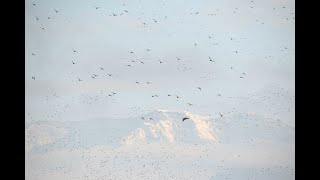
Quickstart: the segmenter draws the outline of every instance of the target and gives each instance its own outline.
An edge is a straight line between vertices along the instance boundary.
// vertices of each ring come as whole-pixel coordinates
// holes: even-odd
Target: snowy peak
[[[210,142],[217,142],[218,138],[214,129],[211,119],[208,117],[197,115],[187,111],[182,112],[178,111],[170,110],[158,110],[147,115],[144,122],[143,127],[140,127],[130,133],[125,139],[124,143],[128,145],[130,144],[143,143],[163,142],[174,143],[187,142],[187,143]],[[183,117],[189,117],[186,121],[182,122]]]

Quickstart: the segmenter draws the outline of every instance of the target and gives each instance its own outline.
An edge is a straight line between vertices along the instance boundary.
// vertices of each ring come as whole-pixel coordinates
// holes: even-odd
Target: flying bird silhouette
[[[190,118],[187,117],[184,117],[182,120],[182,122]]]
[[[101,70],[104,70],[104,68],[100,67]]]
[[[212,60],[210,56],[209,59],[209,61],[214,62],[216,62]]]
[[[198,88],[201,92],[201,87],[197,87],[197,90]]]
[[[219,111],[220,116],[223,117],[223,116]]]
[[[32,79],[35,80],[35,77],[33,76],[32,75]]]
[[[76,64],[73,60],[72,63],[72,64]]]

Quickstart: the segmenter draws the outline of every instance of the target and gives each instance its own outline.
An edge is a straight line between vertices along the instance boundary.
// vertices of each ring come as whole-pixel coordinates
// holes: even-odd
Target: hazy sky
[[[81,0],[32,1],[26,0],[25,42],[26,98],[26,132],[38,132],[33,137],[52,131],[48,138],[53,138],[66,130],[42,130],[47,127],[40,122],[52,123],[56,122],[63,123],[78,121],[85,122],[100,119],[123,119],[138,118],[161,109],[172,110],[181,113],[187,111],[202,117],[220,118],[220,112],[226,118],[238,119],[239,115],[248,114],[273,122],[281,121],[290,131],[294,129],[295,67],[295,5],[293,0],[284,1],[274,0],[253,1],[249,0],[230,0],[226,1],[206,0],[198,1],[184,0],[160,1],[132,0],[128,1],[122,0],[95,1]],[[290,147],[294,145],[292,132],[286,140]],[[60,123],[59,128],[65,129],[68,125]],[[142,128],[133,124],[131,129]],[[124,130],[125,137],[131,133]],[[109,146],[100,141],[98,145]],[[37,122],[38,126],[29,125]],[[174,119],[172,114],[167,116]]]

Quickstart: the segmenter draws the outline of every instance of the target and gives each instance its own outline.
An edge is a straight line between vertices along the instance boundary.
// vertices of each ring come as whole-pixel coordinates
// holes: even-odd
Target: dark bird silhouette
[[[194,43],[195,46],[197,46],[197,43]]]
[[[171,96],[169,93],[168,96]]]
[[[152,97],[159,97],[156,95],[152,95]]]
[[[37,16],[36,18],[37,22],[39,19]]]
[[[73,60],[72,63],[72,64],[76,64]]]
[[[144,64],[144,62],[140,61],[141,64]]]
[[[137,84],[139,84],[139,82],[134,82]]]
[[[245,78],[241,76],[240,76],[240,78]]]
[[[99,75],[93,74],[94,77],[95,75],[95,77]]]
[[[35,77],[33,76],[32,75],[32,79],[35,80]]]
[[[47,18],[50,19],[50,17]]]
[[[134,52],[132,51],[129,52],[132,54],[134,54]]]
[[[190,118],[187,117],[184,117],[182,120],[182,122]]]
[[[235,53],[238,53],[238,51],[235,51]]]
[[[34,4],[33,2],[33,6],[36,6],[35,2]]]
[[[208,35],[209,39],[214,38],[211,36],[209,36]]]
[[[32,53],[33,56],[36,56],[34,55],[36,54]]]
[[[74,54],[76,51],[77,53],[77,51],[73,49]]]
[[[147,84],[151,84],[151,82],[147,82]]]
[[[176,97],[177,98],[179,99],[180,98],[177,94]]]
[[[220,113],[219,113],[222,118],[224,116]]]
[[[163,61],[159,60],[159,63],[163,63]]]
[[[57,14],[59,11],[55,9],[54,10]]]
[[[83,81],[81,79],[77,77],[78,79],[78,81]]]
[[[147,49],[147,51],[152,51],[149,49]]]
[[[114,95],[118,93],[112,92],[113,96]]]
[[[197,87],[197,90],[198,88],[201,92],[201,87]]]
[[[154,22],[157,23],[157,20],[153,19]]]
[[[149,120],[153,120],[153,118],[149,118]]]
[[[181,58],[177,57],[176,56],[177,60],[181,60],[179,59]]]
[[[190,106],[192,106],[192,104],[190,103],[187,104]]]
[[[123,10],[127,13],[129,12],[127,10]]]
[[[104,70],[104,68],[100,67],[101,70]]]
[[[217,94],[217,96],[221,97],[221,94]]]
[[[99,9],[100,7],[95,6],[95,9]]]
[[[212,57],[209,57],[209,61],[214,62],[216,62],[210,58]]]
[[[142,116],[141,119],[145,120],[144,116],[143,118]]]
[[[112,74],[107,74],[108,76],[112,76]]]
[[[125,65],[131,67],[133,66],[130,65]]]
[[[118,16],[116,14],[112,12],[113,16]]]

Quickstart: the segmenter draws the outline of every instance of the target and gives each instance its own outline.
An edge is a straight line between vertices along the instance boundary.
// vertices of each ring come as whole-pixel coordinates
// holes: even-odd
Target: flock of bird
[[[73,124],[71,122],[69,136],[61,138],[58,142],[54,142],[45,146],[42,150],[47,154],[52,147],[57,148],[68,148],[70,153],[74,153],[75,159],[70,158],[70,167],[68,168],[62,165],[53,166],[45,170],[52,177],[56,171],[66,175],[71,179],[155,179],[160,177],[167,179],[238,179],[233,174],[233,168],[225,164],[235,158],[241,159],[240,154],[235,154],[230,152],[217,162],[209,162],[205,160],[215,151],[215,148],[209,147],[202,148],[197,145],[189,147],[179,151],[186,154],[185,159],[177,159],[173,151],[174,147],[168,145],[157,147],[160,153],[156,154],[151,151],[142,153],[133,153],[145,150],[139,147],[131,152],[115,147],[108,149],[98,147],[93,154],[87,146],[82,145],[85,138],[81,136],[94,136],[95,133],[94,128],[91,130],[81,131],[76,128],[72,128]],[[272,117],[294,110],[293,104],[294,98],[290,97],[284,88],[273,92],[268,92],[262,97],[254,93],[248,93],[247,96],[233,96],[222,91],[212,93],[216,99],[232,102],[236,106],[240,106],[247,103],[264,109]],[[128,49],[125,54],[133,57],[118,64],[118,67],[124,71],[133,72],[137,66],[143,66],[149,70],[149,64],[156,64],[156,68],[163,67],[174,62],[179,73],[189,72],[197,67],[193,67],[184,59],[182,54],[177,56],[173,59],[160,58],[147,60],[142,57],[146,54],[152,54],[154,49],[149,47],[145,47],[138,52]],[[63,98],[53,90],[46,96],[44,101],[52,111],[42,118],[51,120],[63,119],[63,114],[67,113],[72,107],[68,104],[64,104]],[[73,76],[71,81],[78,84],[94,81],[100,79],[109,79],[116,80],[120,75],[106,66],[96,65],[96,71],[87,73],[91,75],[78,74]],[[280,165],[272,168],[268,167],[262,167],[250,168],[247,173],[252,177],[262,176],[277,177],[283,171],[290,172],[290,178],[294,173],[294,169],[288,165]],[[100,93],[95,95],[82,94],[77,100],[82,104],[95,105],[95,103],[108,99],[116,99],[123,94],[115,90],[111,90],[105,91],[103,88]],[[174,92],[145,94],[145,98],[155,101],[165,98],[172,99],[178,103],[183,103],[187,108],[192,107],[198,104],[184,97],[182,88],[181,93]],[[227,127],[231,122],[224,119],[233,118],[251,118],[242,114],[235,108],[227,112],[214,112],[217,116],[225,121],[220,123]],[[228,72],[235,72],[235,76],[239,82],[243,82],[251,76],[250,72],[245,72],[235,65],[223,67]],[[156,81],[151,79],[148,80],[134,79],[131,83],[138,87],[153,87]],[[142,21],[138,28],[143,28],[151,25],[151,23],[159,24],[171,17],[166,16],[162,19],[158,18],[150,18],[149,21]],[[219,17],[223,15],[222,9],[215,9],[214,13],[205,13],[200,11],[188,12],[188,14],[197,16],[202,15]],[[130,16],[131,10],[127,8],[118,12],[115,11],[107,14],[111,18],[119,16]],[[214,56],[210,55],[200,61],[208,63],[207,66],[215,66],[220,60]],[[174,172],[174,168],[170,163],[181,166],[182,169],[187,167],[192,170],[185,175]],[[208,72],[196,77],[200,81],[204,79],[209,83],[214,79],[213,72]],[[113,132],[115,136],[110,136],[106,143],[112,143],[121,141],[121,137],[115,135],[120,132],[115,129]],[[215,36],[211,34],[204,35],[210,42],[208,46],[213,45],[219,48],[219,43],[215,41]],[[69,61],[70,69],[81,66],[84,67],[83,62],[74,59]],[[202,85],[190,85],[195,92],[199,93],[203,93],[208,90]],[[35,15],[35,21],[52,21],[56,16],[40,17]],[[138,114],[140,120],[152,122],[156,122],[158,119],[146,116]],[[81,49],[70,47],[70,55],[81,56]],[[205,43],[199,40],[188,43],[194,48],[198,48]],[[189,152],[201,152],[196,157],[199,161],[207,163],[206,165],[193,161],[194,156]],[[63,15],[63,8],[51,8],[56,15]],[[180,116],[183,125],[193,118],[186,116]],[[227,41],[240,42],[241,37],[228,37]],[[42,124],[34,119],[30,113],[26,113],[26,118],[29,118],[38,125]],[[252,138],[244,142],[252,146],[257,140]],[[84,169],[84,173],[78,176],[77,172],[72,171],[77,168]],[[105,7],[97,6],[90,6],[97,11],[102,11]],[[272,9],[275,11],[280,11],[287,8],[286,5]],[[248,8],[255,9],[255,1],[250,1]],[[230,50],[230,52],[236,56],[242,53],[238,50]],[[212,170],[219,173],[213,176],[206,176]],[[31,81],[36,82],[39,78],[32,74]],[[134,106],[132,110],[137,112],[143,108]],[[240,12],[240,8],[235,8],[232,13],[236,14]],[[48,28],[41,24],[40,29],[46,32]],[[39,8],[38,3],[32,3],[32,8]],[[256,22],[266,26],[266,23],[257,19]],[[32,58],[36,57],[38,53],[30,52]],[[288,52],[289,48],[285,47],[280,52]],[[54,103],[50,104],[48,99],[55,99]],[[126,7],[126,3],[121,3],[121,7]],[[286,20],[294,19],[294,17],[286,17]],[[285,106],[278,105],[280,100]],[[269,54],[265,59],[272,58]],[[247,122],[241,125],[249,126]],[[136,167],[131,165],[137,163]],[[41,179],[39,176],[34,179]]]

